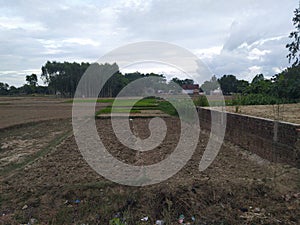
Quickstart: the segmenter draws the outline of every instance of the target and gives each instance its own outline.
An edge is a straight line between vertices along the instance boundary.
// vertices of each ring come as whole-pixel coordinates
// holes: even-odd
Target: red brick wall
[[[222,125],[226,127],[225,139],[268,160],[275,162],[286,163],[296,167],[300,168],[300,124],[295,124],[279,121],[275,121],[267,119],[226,112],[226,117],[227,123]],[[211,126],[211,110],[204,108],[198,108],[198,112],[200,121],[200,128],[210,130]],[[222,115],[222,112],[212,111],[219,119]],[[215,121],[218,126],[222,126],[219,120]]]

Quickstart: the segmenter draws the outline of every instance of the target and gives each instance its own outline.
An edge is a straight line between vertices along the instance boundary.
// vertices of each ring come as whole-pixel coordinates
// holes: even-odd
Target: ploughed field
[[[9,224],[31,223],[40,224],[109,224],[117,213],[121,220],[126,220],[127,224],[155,224],[155,220],[164,220],[166,224],[178,224],[178,218],[181,213],[185,216],[185,221],[194,224],[300,224],[300,216],[298,211],[300,204],[300,170],[290,166],[266,161],[228,142],[224,142],[217,157],[207,170],[200,172],[198,167],[209,137],[208,132],[202,131],[197,148],[189,162],[175,175],[164,182],[144,187],[131,187],[114,183],[97,174],[85,161],[77,147],[72,131],[71,118],[71,104],[61,100],[44,100],[40,103],[26,99],[27,103],[22,100],[24,104],[36,105],[36,111],[38,118],[30,116],[23,110],[14,113],[15,117],[9,125],[6,120],[13,117],[1,117],[1,124],[7,124],[0,131],[0,172],[1,176],[0,201],[0,224]],[[175,117],[164,118],[168,128],[166,137],[161,145],[150,151],[137,154],[137,152],[122,145],[115,136],[109,119],[97,119],[96,124],[100,138],[113,156],[126,163],[136,165],[148,165],[156,163],[168,157],[177,145],[180,133],[180,121]],[[133,133],[143,138],[149,137],[148,125],[151,118],[133,118],[132,123]],[[13,106],[1,104],[1,114],[6,110],[2,108]],[[24,122],[31,122],[18,126],[6,127],[22,123],[22,114]],[[148,215],[148,221],[140,221]],[[16,102],[15,108],[20,108]],[[38,106],[44,109],[40,111]]]

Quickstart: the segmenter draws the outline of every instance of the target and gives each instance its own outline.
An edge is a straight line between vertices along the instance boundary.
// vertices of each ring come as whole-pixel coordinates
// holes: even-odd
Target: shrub
[[[196,106],[199,106],[204,107],[209,106],[209,104],[206,96],[202,95],[197,97],[193,100],[193,101]]]

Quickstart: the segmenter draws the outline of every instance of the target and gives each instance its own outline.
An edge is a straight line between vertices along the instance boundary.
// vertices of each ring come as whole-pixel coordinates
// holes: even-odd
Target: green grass
[[[157,109],[162,111],[163,112],[172,116],[178,116],[178,114],[176,110],[170,102],[166,101],[161,101],[161,103],[160,101]]]
[[[110,106],[107,107],[97,112],[96,115],[103,114],[118,113],[140,113],[141,111],[136,109],[124,108],[113,108]]]
[[[96,116],[101,114],[120,113],[141,113],[141,110],[154,110],[158,109],[158,104],[159,106],[157,99],[153,98],[149,98],[145,99],[142,99],[136,102],[136,100],[134,99],[118,99],[114,101],[114,99],[109,99],[113,104],[113,108],[112,106],[108,106],[100,111],[96,112]]]
[[[80,103],[90,103],[95,102],[95,99],[70,99],[72,100],[68,100],[63,103],[75,103],[73,102]],[[113,99],[97,99],[97,103],[111,103],[115,100]]]
[[[114,108],[111,107],[113,106],[109,106],[97,112],[96,115],[114,113],[141,113],[141,110],[160,110],[164,113],[173,116],[178,116],[178,112],[170,102],[163,100],[159,100],[155,98],[147,98],[145,99],[139,100],[137,103],[135,99],[120,99],[116,100],[113,104]],[[183,100],[182,103],[182,107],[186,108],[185,102]],[[131,109],[129,108],[133,105]],[[135,104],[133,103],[136,102]]]
[[[124,107],[128,107],[134,105],[134,107],[156,107],[158,105],[157,100],[158,99],[152,98],[154,99],[147,98],[149,99],[145,99],[139,100],[137,103],[136,100],[134,99],[118,99],[113,102],[114,107],[115,106]],[[136,102],[135,105],[134,102],[135,102]]]

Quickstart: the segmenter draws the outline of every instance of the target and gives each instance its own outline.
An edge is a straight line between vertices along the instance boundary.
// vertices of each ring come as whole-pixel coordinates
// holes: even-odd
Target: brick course
[[[300,124],[295,124],[281,121],[277,121],[256,117],[233,113],[226,112],[225,116],[222,112],[199,107],[198,111],[201,129],[211,130],[211,113],[214,113],[214,118],[218,118],[213,122],[218,126],[226,126],[225,139],[270,161],[289,164],[298,168],[300,168]],[[220,119],[222,116],[226,118],[227,122],[222,125],[222,120]]]

